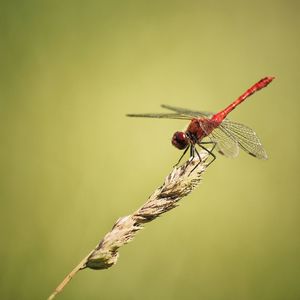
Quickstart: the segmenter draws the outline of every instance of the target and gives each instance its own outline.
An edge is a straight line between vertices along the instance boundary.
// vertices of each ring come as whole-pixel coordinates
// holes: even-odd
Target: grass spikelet
[[[118,219],[113,226],[110,232],[108,232],[96,247],[70,272],[50,296],[48,300],[53,299],[66,285],[75,275],[80,270],[87,268],[100,270],[109,268],[117,263],[119,254],[118,249],[132,240],[138,231],[142,229],[146,223],[148,223],[177,206],[179,200],[186,196],[200,183],[202,174],[206,168],[206,162],[208,155],[206,151],[200,152],[201,159],[201,163],[197,157],[188,161],[180,167],[175,167],[165,179],[164,183],[159,188],[158,187],[148,199],[145,204],[132,214]]]

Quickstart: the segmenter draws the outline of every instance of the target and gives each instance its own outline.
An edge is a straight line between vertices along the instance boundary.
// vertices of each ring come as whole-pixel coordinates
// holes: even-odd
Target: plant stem
[[[82,259],[80,263],[67,275],[64,279],[56,288],[53,293],[49,296],[47,300],[51,300],[54,299],[57,294],[61,292],[64,288],[76,274],[78,271],[85,267],[85,265],[89,257],[94,251],[93,249],[84,259]]]

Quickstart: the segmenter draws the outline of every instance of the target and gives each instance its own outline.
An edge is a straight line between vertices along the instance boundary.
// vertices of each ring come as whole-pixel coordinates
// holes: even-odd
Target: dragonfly
[[[193,160],[196,154],[199,159],[200,164],[201,158],[196,146],[198,146],[211,155],[212,159],[207,165],[209,165],[217,158],[213,151],[216,147],[219,153],[227,157],[234,158],[238,156],[240,148],[249,154],[259,159],[268,159],[267,154],[255,132],[248,126],[232,121],[227,118],[228,114],[236,108],[240,104],[256,92],[266,87],[275,77],[268,76],[260,80],[249,88],[233,102],[224,109],[215,114],[210,112],[196,111],[183,108],[175,107],[168,105],[161,105],[162,108],[170,110],[170,113],[156,113],[134,114],[127,114],[128,117],[159,118],[189,120],[190,122],[185,131],[176,131],[173,135],[171,142],[178,149],[184,151],[176,165],[178,165],[188,150],[190,148],[190,159]],[[192,171],[198,166],[196,165]]]

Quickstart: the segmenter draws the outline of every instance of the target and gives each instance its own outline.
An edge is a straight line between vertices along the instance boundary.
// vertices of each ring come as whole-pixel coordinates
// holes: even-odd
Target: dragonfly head
[[[190,140],[187,135],[183,132],[182,132],[176,131],[178,132],[175,132],[172,138],[172,144],[178,149],[182,150],[186,148],[190,143]]]

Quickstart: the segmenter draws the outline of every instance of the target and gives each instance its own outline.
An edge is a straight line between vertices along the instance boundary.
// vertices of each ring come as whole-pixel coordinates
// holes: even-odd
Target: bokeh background
[[[299,86],[300,4],[294,0],[238,1],[29,1],[1,1],[0,12],[0,43],[1,201],[1,270],[0,275],[1,299],[45,299],[63,278],[100,240],[118,217],[129,214],[144,203],[149,195],[161,184],[180,154],[170,143],[171,134],[187,125],[184,121],[125,118],[125,113],[160,112],[162,103],[201,110],[217,111],[223,108],[254,82],[267,75],[276,76],[276,80],[233,112],[230,118],[253,127],[260,137],[269,155],[269,161],[260,161],[243,153],[235,160],[220,157],[206,172],[201,186],[181,202],[181,206],[147,226],[132,243],[121,249],[119,262],[115,267],[104,271],[85,270],[75,277],[58,299],[245,299],[300,299],[299,138]]]

